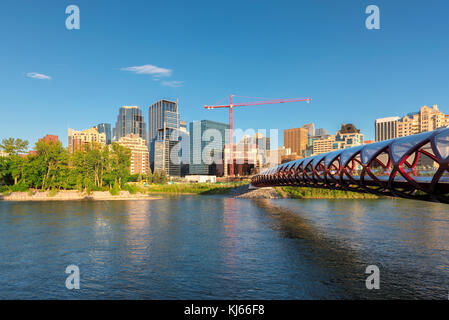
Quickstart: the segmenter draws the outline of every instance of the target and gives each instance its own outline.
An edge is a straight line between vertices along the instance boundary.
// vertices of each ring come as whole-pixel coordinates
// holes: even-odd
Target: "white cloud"
[[[146,64],[146,65],[121,68],[122,71],[127,71],[132,72],[138,74],[147,74],[152,76],[154,81],[160,81],[164,77],[168,78],[172,76],[173,71],[170,69],[154,66],[155,65]],[[173,88],[182,87],[185,81],[172,81],[166,80],[159,83],[164,86],[173,87]]]
[[[174,87],[172,88],[182,87],[184,83],[184,81],[163,81],[161,84],[164,86]]]
[[[50,76],[43,74],[32,72],[28,73],[25,75],[30,78],[45,80],[49,80],[52,79]]]
[[[147,74],[151,75],[156,78],[163,77],[167,77],[171,76],[173,70],[169,69],[163,68],[152,65],[146,64],[148,65],[136,66],[123,68],[120,70],[133,72],[137,74]]]

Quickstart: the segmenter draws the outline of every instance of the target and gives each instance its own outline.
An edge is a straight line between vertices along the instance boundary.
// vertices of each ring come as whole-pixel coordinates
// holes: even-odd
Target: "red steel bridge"
[[[434,131],[373,143],[346,149],[339,150],[289,162],[266,170],[252,177],[252,185],[256,187],[273,186],[296,186],[326,188],[371,193],[383,196],[390,196],[421,200],[449,203],[449,128],[441,128]]]

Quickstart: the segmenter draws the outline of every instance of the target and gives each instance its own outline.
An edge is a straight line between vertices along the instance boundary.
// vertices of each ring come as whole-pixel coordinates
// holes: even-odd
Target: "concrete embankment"
[[[135,194],[131,194],[127,191],[122,191],[117,195],[113,196],[107,191],[95,191],[90,194],[85,193],[71,190],[63,190],[51,195],[51,192],[46,191],[44,192],[37,191],[31,192],[13,192],[8,195],[0,196],[0,200],[9,201],[59,201],[82,200],[148,200],[159,199],[159,197],[151,196],[139,193]]]

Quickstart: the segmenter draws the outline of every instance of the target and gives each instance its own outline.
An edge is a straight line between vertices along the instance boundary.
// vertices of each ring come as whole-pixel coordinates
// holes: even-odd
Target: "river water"
[[[218,196],[167,196],[160,200],[146,201],[0,202],[0,299],[7,299],[398,299],[448,299],[449,287],[449,205],[404,200],[295,200],[291,199],[263,200],[236,199]],[[80,290],[68,290],[65,285],[67,265],[77,265],[80,270]],[[365,280],[369,275],[364,273],[368,265],[377,265],[380,271],[380,290],[367,290]]]

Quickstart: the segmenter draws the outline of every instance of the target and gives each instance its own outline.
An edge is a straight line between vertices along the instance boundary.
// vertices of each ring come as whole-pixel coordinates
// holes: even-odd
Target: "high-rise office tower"
[[[190,132],[190,158],[189,173],[195,175],[211,175],[222,176],[224,173],[224,162],[223,155],[226,136],[226,132],[229,128],[228,124],[207,120],[197,121],[191,122],[189,126]],[[203,141],[203,134],[207,131],[211,137],[209,141]],[[218,159],[218,163],[211,161],[211,163],[205,163],[204,158]],[[203,152],[210,152],[208,154],[203,156]]]
[[[143,139],[147,141],[146,130],[146,126],[142,112],[138,106],[124,106],[120,108],[119,113],[116,124],[114,130],[114,135],[113,140],[118,141],[122,137],[132,134],[137,135]]]
[[[111,128],[111,124],[107,123],[102,123],[95,126],[98,130],[99,133],[105,133],[106,137],[106,144],[108,145],[112,143],[112,137]]]
[[[163,99],[154,103],[153,105],[149,106],[148,123],[148,143],[150,154],[150,161],[154,169],[155,155],[155,142],[158,140],[170,140],[169,136],[173,136],[173,132],[179,130],[180,122],[178,108],[178,101],[175,102]]]

